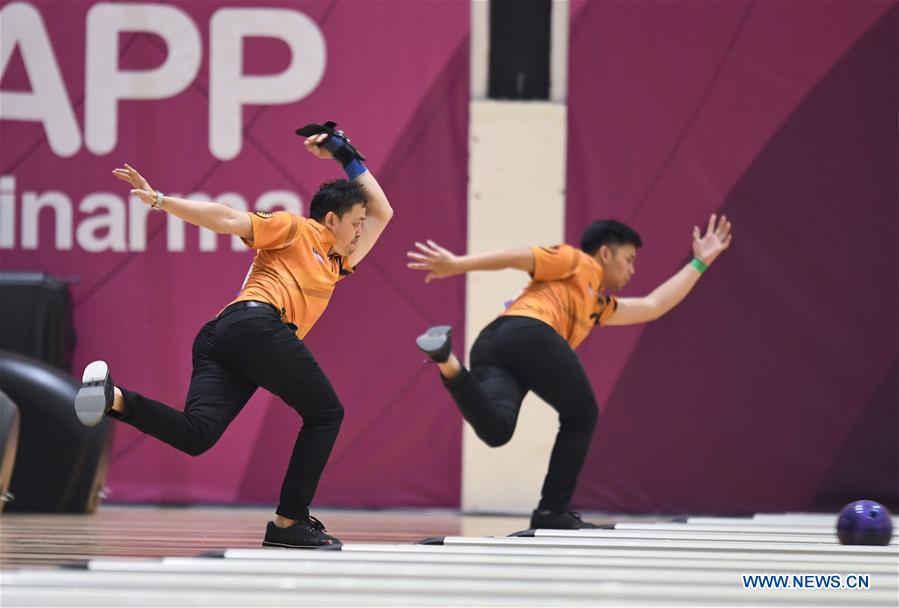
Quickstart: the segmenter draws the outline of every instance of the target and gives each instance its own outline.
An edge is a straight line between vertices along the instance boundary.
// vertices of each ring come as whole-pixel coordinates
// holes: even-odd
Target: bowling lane
[[[493,537],[446,537],[442,539],[443,544],[459,546],[486,546],[564,548],[584,548],[595,549],[628,548],[643,550],[649,549],[675,551],[692,550],[704,550],[720,553],[739,551],[767,553],[826,554],[848,556],[854,555],[885,556],[891,557],[896,555],[896,548],[892,546],[883,547],[871,546],[844,546],[834,543],[774,543],[746,541],[742,542],[732,542],[721,539],[715,540],[668,540],[663,538],[649,539],[581,536],[582,531],[548,530],[536,530],[534,538],[522,537],[497,538]]]
[[[248,595],[258,593],[262,601],[274,593],[288,605],[315,605],[314,598],[330,597],[327,605],[349,605],[356,606],[389,605],[385,597],[399,606],[517,605],[528,606],[540,605],[601,606],[631,605],[660,606],[742,605],[751,604],[803,606],[887,606],[895,597],[895,590],[843,591],[784,593],[784,590],[744,590],[737,579],[732,586],[709,585],[602,582],[557,582],[538,579],[526,583],[506,580],[474,581],[336,576],[283,576],[260,574],[105,572],[59,570],[3,573],[0,578],[5,598],[12,598],[18,606],[30,595],[32,599],[46,597],[46,593],[54,589],[77,590],[78,595],[113,590],[118,591],[119,605],[146,605],[148,594],[160,590],[181,592],[180,605],[198,605],[198,597],[204,597],[205,606],[210,594],[218,596],[223,592]],[[263,605],[252,601],[249,605]]]
[[[324,561],[347,559],[358,562],[377,562],[401,564],[426,562],[433,563],[519,564],[526,565],[554,564],[575,566],[618,567],[638,566],[671,568],[698,567],[713,569],[735,569],[744,566],[755,571],[775,571],[779,568],[794,570],[813,568],[817,571],[839,571],[846,568],[858,571],[888,573],[896,571],[893,564],[874,557],[859,556],[778,554],[777,556],[755,553],[734,552],[709,556],[708,552],[682,551],[676,554],[677,560],[673,560],[671,551],[633,550],[602,550],[556,549],[549,553],[541,548],[513,547],[487,547],[404,545],[354,544],[343,546],[342,551],[297,552],[268,549],[228,549],[221,555],[226,559],[306,562],[311,560]]]

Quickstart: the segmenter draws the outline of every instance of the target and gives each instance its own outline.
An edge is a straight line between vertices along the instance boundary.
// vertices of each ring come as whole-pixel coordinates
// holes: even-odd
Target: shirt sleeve
[[[306,220],[288,212],[280,211],[276,212],[248,212],[252,227],[253,237],[251,243],[246,239],[242,239],[247,246],[256,249],[278,249],[292,245],[298,237],[300,229],[300,222]]]
[[[351,266],[349,262],[349,256],[341,256],[340,259],[339,275],[337,280],[340,281],[354,273],[356,269],[356,266]]]
[[[602,327],[617,309],[618,303],[617,299],[612,296],[601,298],[601,306],[595,322]]]
[[[535,260],[535,268],[533,276],[534,281],[550,281],[567,279],[575,274],[579,261],[578,250],[566,244],[549,247],[531,247]]]

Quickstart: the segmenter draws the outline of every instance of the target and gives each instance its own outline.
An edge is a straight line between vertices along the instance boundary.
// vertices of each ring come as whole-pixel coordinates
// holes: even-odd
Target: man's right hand
[[[448,250],[440,246],[432,240],[428,240],[426,245],[417,241],[415,245],[419,252],[407,252],[407,256],[416,261],[407,263],[408,268],[416,270],[424,270],[429,271],[425,278],[426,284],[434,279],[452,276],[459,274],[458,257]]]

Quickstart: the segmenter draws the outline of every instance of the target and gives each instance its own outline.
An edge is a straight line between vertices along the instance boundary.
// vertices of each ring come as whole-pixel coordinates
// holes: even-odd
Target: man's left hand
[[[707,265],[711,265],[714,260],[724,251],[729,248],[732,241],[731,222],[723,215],[716,220],[716,215],[712,214],[709,219],[706,233],[703,237],[698,226],[694,226],[693,233],[693,255]]]
[[[319,158],[324,159],[332,159],[334,158],[331,152],[322,147],[321,144],[330,136],[326,133],[319,133],[319,134],[311,136],[305,139],[304,144],[308,151]]]

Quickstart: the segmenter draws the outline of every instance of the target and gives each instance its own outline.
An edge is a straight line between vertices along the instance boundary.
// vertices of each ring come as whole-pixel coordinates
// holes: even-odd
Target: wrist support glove
[[[362,161],[366,160],[365,156],[360,152],[351,144],[349,139],[342,130],[335,129],[336,123],[332,121],[328,121],[323,125],[311,123],[297,129],[296,134],[306,138],[326,132],[329,136],[325,141],[320,144],[322,148],[328,150],[341,165],[345,167],[354,160]]]

